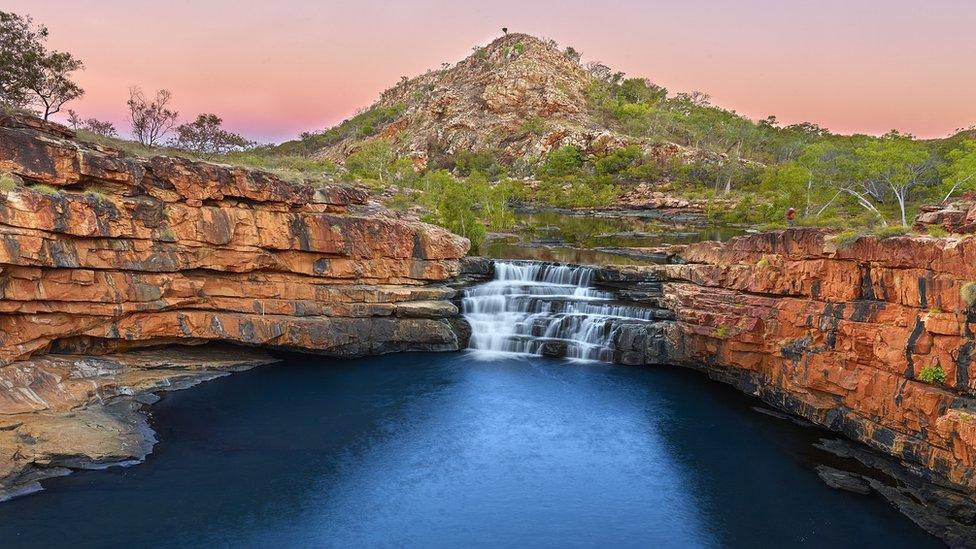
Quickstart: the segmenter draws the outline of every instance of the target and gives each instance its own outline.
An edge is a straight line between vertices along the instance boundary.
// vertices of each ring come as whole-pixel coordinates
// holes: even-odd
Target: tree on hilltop
[[[252,147],[254,143],[240,135],[226,130],[222,128],[223,119],[214,114],[200,114],[194,122],[182,124],[176,127],[176,138],[171,142],[172,146],[206,156],[212,156]]]
[[[173,128],[176,123],[178,112],[167,108],[173,96],[170,91],[164,89],[158,90],[153,98],[147,98],[139,87],[133,85],[130,89],[130,97],[127,103],[129,111],[133,137],[143,146],[150,147],[157,145]]]

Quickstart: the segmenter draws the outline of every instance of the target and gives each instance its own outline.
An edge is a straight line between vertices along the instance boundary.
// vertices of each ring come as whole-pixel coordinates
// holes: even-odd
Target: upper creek
[[[876,495],[862,496],[832,489],[819,480],[812,465],[831,458],[811,445],[829,432],[756,412],[758,401],[692,371],[673,368],[636,368],[535,357],[480,360],[468,353],[396,354],[371,359],[341,360],[302,356],[166,395],[151,410],[160,443],[141,466],[82,472],[45,482],[46,491],[0,504],[0,539],[3,546],[132,546],[186,547],[191,546],[559,546],[845,546],[926,547],[940,544]]]
[[[656,210],[573,211],[567,210],[524,210],[516,213],[514,226],[509,232],[490,235],[482,252],[485,257],[594,265],[647,263],[646,258],[632,248],[649,248],[672,244],[683,244],[708,240],[724,241],[747,232],[742,227],[710,225],[699,215],[675,213]]]

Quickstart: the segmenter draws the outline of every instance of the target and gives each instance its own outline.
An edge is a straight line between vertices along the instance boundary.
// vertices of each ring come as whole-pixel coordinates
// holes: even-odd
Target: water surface
[[[543,210],[515,212],[516,227],[504,235],[494,235],[484,246],[483,254],[488,257],[506,259],[521,259],[586,264],[642,264],[648,261],[613,253],[612,249],[632,247],[651,247],[674,244],[685,244],[707,240],[723,241],[745,233],[745,228],[709,224],[699,216],[689,216],[662,210],[619,210],[597,211]]]
[[[689,371],[671,368],[636,368],[535,358],[479,361],[467,353],[407,354],[351,361],[300,357],[168,395],[152,409],[161,443],[142,466],[79,473],[47,482],[45,491],[0,505],[1,546],[265,546],[566,547],[833,546],[929,547],[939,544],[879,498],[836,491],[821,483],[811,467],[811,442],[824,433],[754,412],[755,400]]]

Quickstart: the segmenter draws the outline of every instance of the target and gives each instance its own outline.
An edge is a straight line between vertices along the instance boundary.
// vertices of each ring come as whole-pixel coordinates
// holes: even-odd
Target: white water
[[[547,344],[565,345],[565,357],[610,362],[613,358],[612,342],[620,325],[651,321],[654,313],[653,309],[615,304],[613,293],[597,290],[591,286],[595,271],[588,267],[556,265],[534,262],[499,262],[495,263],[495,279],[489,282],[466,290],[462,304],[463,314],[473,329],[469,348],[477,350],[484,357],[503,353],[542,354]]]

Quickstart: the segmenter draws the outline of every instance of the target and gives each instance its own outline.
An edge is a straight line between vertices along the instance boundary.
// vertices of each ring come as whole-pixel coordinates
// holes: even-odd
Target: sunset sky
[[[757,119],[774,113],[784,124],[811,120],[838,132],[882,133],[894,128],[924,137],[940,137],[976,123],[976,1],[968,0],[729,0],[522,1],[392,0],[325,1],[303,0],[176,0],[145,2],[137,0],[5,0],[1,9],[31,15],[51,30],[50,46],[77,54],[88,66],[77,78],[88,94],[71,106],[82,115],[112,120],[126,133],[124,105],[129,86],[170,89],[184,119],[205,111],[220,114],[230,128],[259,141],[278,141],[335,124],[368,104],[403,75],[411,76],[467,56],[473,47],[501,35],[500,27],[546,37],[584,52],[584,61],[598,60],[631,76],[644,76],[672,91],[705,90],[716,104]]]

